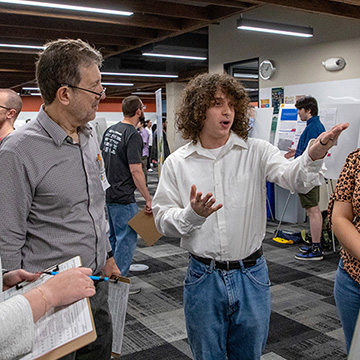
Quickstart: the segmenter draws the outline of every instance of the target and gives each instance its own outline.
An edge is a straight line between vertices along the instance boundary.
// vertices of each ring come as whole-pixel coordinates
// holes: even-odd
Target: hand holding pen
[[[96,294],[94,281],[88,277],[92,275],[92,270],[88,268],[73,268],[64,271],[52,277],[44,283],[24,293],[23,295],[28,301],[32,310],[34,322],[35,322],[48,311],[55,307],[71,304],[81,299],[93,296]],[[39,272],[35,275],[39,276]]]
[[[116,279],[110,279],[109,277],[97,276],[89,275],[89,278],[94,281],[106,281],[116,283],[119,281]],[[60,273],[56,271],[44,271],[41,273],[49,275],[56,275]]]

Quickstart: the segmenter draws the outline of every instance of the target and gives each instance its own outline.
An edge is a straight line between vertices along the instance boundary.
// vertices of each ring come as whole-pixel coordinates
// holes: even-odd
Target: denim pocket
[[[199,284],[200,283],[206,278],[209,273],[209,266],[208,266],[197,261],[190,257],[190,261],[187,270],[186,276],[184,281],[184,285],[186,286]]]
[[[344,268],[344,264],[342,258],[340,258],[338,266],[341,270],[346,271]]]
[[[269,287],[271,284],[269,277],[267,265],[264,257],[262,255],[257,261],[256,265],[246,269],[245,273],[252,282],[256,285],[267,287]]]

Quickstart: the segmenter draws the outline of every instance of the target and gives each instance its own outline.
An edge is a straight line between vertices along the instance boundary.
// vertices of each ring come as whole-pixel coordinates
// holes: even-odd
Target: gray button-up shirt
[[[105,207],[105,195],[100,178],[104,166],[99,158],[100,151],[96,135],[90,124],[83,126],[79,129],[79,143],[74,143],[64,130],[48,117],[42,108],[35,119],[6,137],[0,145],[0,251],[4,267],[8,269],[22,268],[29,271],[38,271],[76,256],[80,254],[83,266],[92,268],[94,273],[99,273],[105,264],[107,252],[111,249],[106,232]]]

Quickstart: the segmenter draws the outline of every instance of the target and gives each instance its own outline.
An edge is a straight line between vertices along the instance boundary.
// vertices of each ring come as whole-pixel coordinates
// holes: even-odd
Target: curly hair
[[[219,89],[224,93],[226,97],[233,101],[235,113],[234,120],[231,130],[242,138],[247,139],[249,130],[248,108],[249,102],[249,98],[241,84],[234,78],[227,74],[209,74],[205,73],[197,76],[190,81],[184,90],[179,108],[176,114],[176,127],[182,133],[182,137],[186,140],[190,140],[195,144],[197,143],[206,117],[206,112],[210,107],[214,106],[215,94]]]

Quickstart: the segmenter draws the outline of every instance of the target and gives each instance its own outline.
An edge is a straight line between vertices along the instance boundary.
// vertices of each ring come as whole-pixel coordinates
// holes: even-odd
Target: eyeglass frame
[[[7,107],[0,105],[0,109],[1,108],[5,109],[9,111],[10,110],[12,110],[12,108]]]
[[[106,87],[103,87],[103,90],[100,92],[96,92],[92,90],[87,89],[79,87],[69,84],[61,84],[61,87],[65,86],[69,88],[72,88],[82,90],[96,95],[99,96],[100,100],[102,98],[106,91]]]

